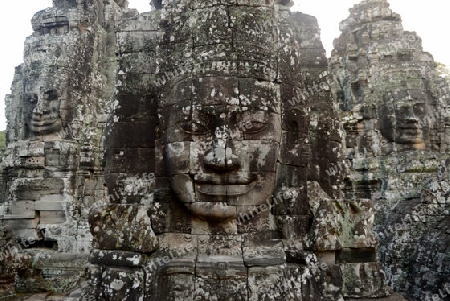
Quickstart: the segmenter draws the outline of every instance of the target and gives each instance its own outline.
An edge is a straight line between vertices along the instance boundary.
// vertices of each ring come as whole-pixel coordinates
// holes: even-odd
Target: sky
[[[0,59],[2,70],[0,74],[0,130],[4,130],[6,126],[6,120],[4,114],[4,101],[5,95],[10,93],[10,88],[14,73],[14,68],[23,62],[23,48],[25,38],[32,34],[31,19],[35,12],[52,6],[52,0],[7,0],[2,6],[0,13],[0,39],[2,43]],[[427,0],[426,2],[417,0],[390,0],[391,8],[402,16],[404,30],[416,31],[422,39],[424,50],[430,52],[436,60],[450,66],[450,40],[448,31],[450,27],[450,20],[448,16],[450,1],[446,0]],[[317,17],[321,31],[322,40],[329,56],[333,45],[333,40],[339,36],[339,22],[347,18],[349,14],[348,9],[361,1],[357,0],[296,0],[291,11],[300,11]],[[136,8],[141,12],[150,10],[149,0],[129,0],[129,8]]]

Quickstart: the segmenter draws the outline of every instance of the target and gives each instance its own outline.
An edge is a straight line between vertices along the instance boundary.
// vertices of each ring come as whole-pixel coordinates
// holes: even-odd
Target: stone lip
[[[237,216],[236,208],[233,206],[229,206],[223,202],[197,202],[193,203],[185,203],[185,206],[195,215],[199,217],[204,218],[208,220],[223,221],[233,218]]]
[[[216,196],[238,196],[243,195],[247,193],[255,187],[257,178],[257,174],[226,174],[225,176],[214,174],[202,174],[194,176],[194,184],[198,192],[205,195]]]
[[[210,184],[197,184],[195,185],[198,191],[203,194],[213,196],[236,196],[243,195],[247,193],[255,187],[256,183],[254,182],[247,185],[242,185],[234,184],[230,185]]]

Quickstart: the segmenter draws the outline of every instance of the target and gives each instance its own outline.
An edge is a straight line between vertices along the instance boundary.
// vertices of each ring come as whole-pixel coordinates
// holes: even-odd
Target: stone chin
[[[418,137],[415,138],[411,137],[406,138],[402,136],[402,137],[399,138],[395,140],[396,143],[401,144],[409,144],[413,145],[420,144],[424,144],[425,142],[426,141],[422,138]]]
[[[420,129],[415,128],[413,129],[412,129],[401,128],[397,129],[397,138],[396,136],[395,142],[399,144],[413,144],[411,145],[423,144],[425,143],[425,139],[423,137],[423,131]]]
[[[233,218],[236,218],[237,215],[235,206],[229,206],[225,203],[219,202],[221,203],[205,202],[197,202],[185,204],[188,209],[195,215],[201,218],[209,221],[220,222]]]
[[[190,212],[200,218],[210,221],[218,222],[227,220],[236,216],[236,207],[227,205],[223,200],[227,198],[227,192],[231,191],[234,196],[248,193],[254,186],[254,184],[246,185],[194,185],[194,182],[190,176],[186,174],[180,174],[172,177],[171,182],[173,188],[177,196]],[[212,201],[198,201],[196,198],[196,193],[194,187],[195,186],[198,192]]]

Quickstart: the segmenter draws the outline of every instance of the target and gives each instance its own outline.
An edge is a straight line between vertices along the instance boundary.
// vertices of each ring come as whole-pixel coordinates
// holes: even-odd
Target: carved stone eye
[[[45,99],[51,101],[49,100],[54,100],[58,98],[57,93],[57,91],[55,90],[49,90],[44,93],[44,97]]]
[[[268,123],[254,120],[255,121],[250,121],[244,122],[243,127],[243,132],[247,134],[255,134],[260,132],[264,130],[268,127]]]
[[[415,115],[420,116],[425,114],[425,104],[423,103],[418,103],[413,106],[413,110]]]
[[[206,124],[200,121],[195,121],[197,122],[188,121],[190,122],[182,122],[178,123],[178,127],[185,132],[189,134],[196,135],[203,135],[208,134],[209,130]]]
[[[37,103],[38,99],[38,96],[35,94],[30,94],[27,96],[27,100],[28,102],[33,104]]]

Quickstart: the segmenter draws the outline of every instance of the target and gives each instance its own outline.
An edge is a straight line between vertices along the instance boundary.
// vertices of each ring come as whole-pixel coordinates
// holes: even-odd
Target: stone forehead
[[[159,66],[157,77],[160,82],[180,80],[186,73],[194,76],[213,75],[226,75],[239,77],[252,76],[270,81],[276,80],[277,74],[277,56],[280,46],[278,42],[279,13],[273,1],[186,1],[163,3],[163,8],[161,15],[161,22],[163,31],[159,54]],[[191,6],[189,10],[184,7]],[[165,59],[170,56],[170,60]]]
[[[76,9],[72,8],[60,8],[52,7],[40,11],[36,13],[33,17],[31,21],[33,30],[38,31],[46,28],[58,26],[67,25],[73,26],[79,24],[81,20],[81,16],[80,12]]]
[[[402,103],[428,103],[433,104],[432,98],[431,98],[429,94],[424,91],[415,89],[411,90],[407,90],[406,89],[402,90],[394,91],[386,93],[383,95],[383,99],[385,103],[395,103],[393,104]]]
[[[173,115],[181,119],[194,118],[198,118],[202,116],[211,116],[215,118],[227,119],[231,118],[240,117],[251,116],[255,118],[260,117],[266,120],[270,116],[280,115],[276,112],[275,112],[273,107],[246,107],[230,105],[213,105],[189,103],[185,104],[181,103],[171,107],[164,113]]]
[[[280,106],[280,92],[279,85],[275,83],[263,81],[247,78],[241,79],[233,77],[224,77],[219,76],[215,77],[211,77],[184,79],[173,86],[172,91],[167,101],[163,102],[163,106],[177,104],[208,105],[222,105],[244,107],[262,108],[266,106],[271,111]]]
[[[68,81],[67,76],[67,72],[63,70],[57,66],[42,66],[38,68],[34,68],[27,66],[24,73],[27,77],[25,82],[23,86],[25,92],[30,92],[31,90],[35,90],[34,92],[44,91],[54,89],[54,87],[64,88],[60,85]],[[68,87],[63,87],[66,89]]]

